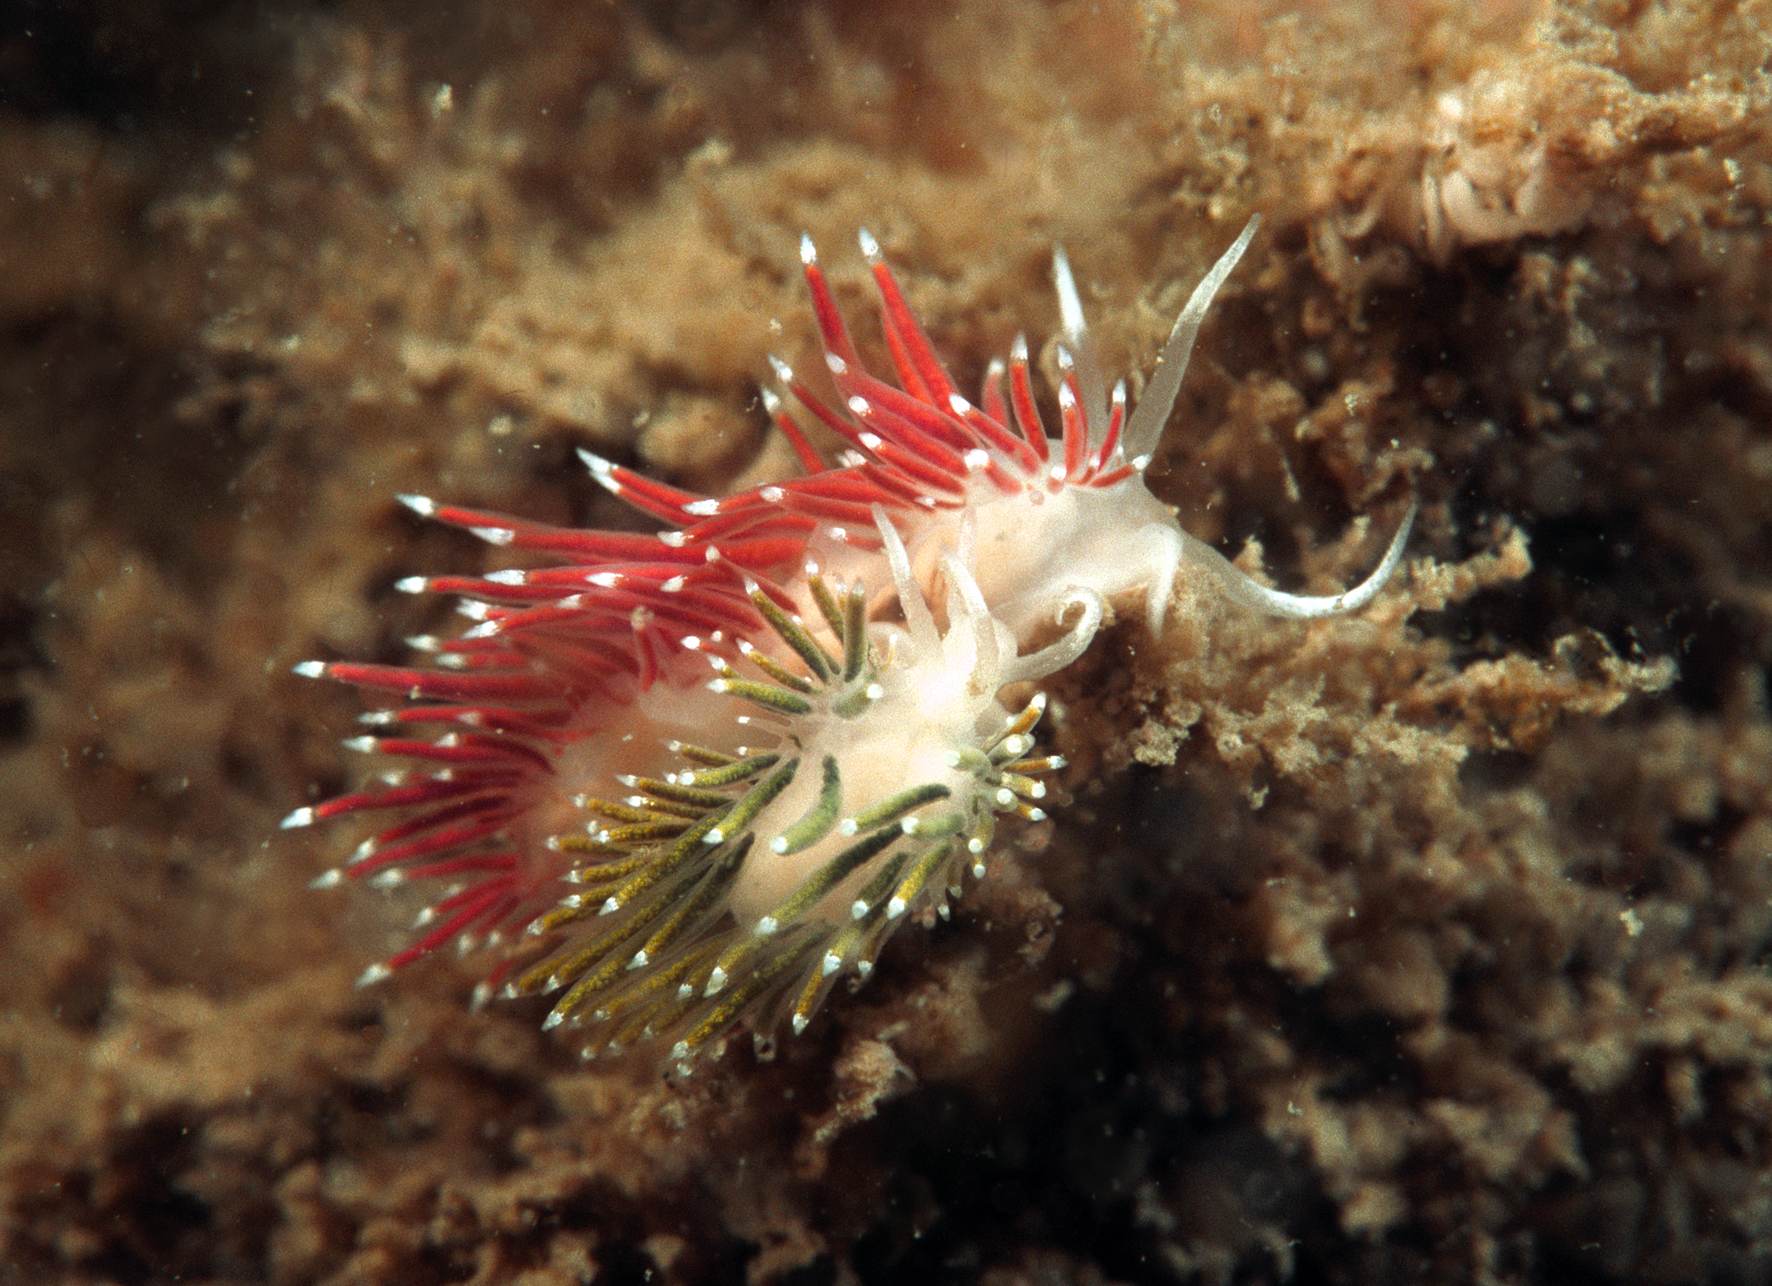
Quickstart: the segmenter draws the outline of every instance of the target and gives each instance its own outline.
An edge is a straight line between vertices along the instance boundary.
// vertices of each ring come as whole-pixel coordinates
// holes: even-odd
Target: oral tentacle
[[[1265,586],[1237,568],[1216,549],[1182,532],[1185,561],[1218,577],[1228,596],[1247,607],[1267,614],[1295,619],[1315,619],[1357,611],[1367,605],[1385,588],[1399,566],[1418,510],[1418,502],[1412,498],[1381,560],[1365,580],[1339,594],[1318,596],[1292,594]]]

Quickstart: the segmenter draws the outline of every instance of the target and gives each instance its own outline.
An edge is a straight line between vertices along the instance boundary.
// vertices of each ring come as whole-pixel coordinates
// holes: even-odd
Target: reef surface
[[[775,3],[160,4],[91,0],[46,7],[0,42],[0,969],[0,1284],[142,1283],[990,1282],[1772,1282],[1772,522],[1772,91],[1764,0],[1729,3]],[[558,522],[634,525],[575,462],[585,445],[690,487],[723,491],[792,469],[756,398],[770,352],[817,366],[795,247],[810,231],[852,318],[870,297],[854,230],[873,230],[942,351],[967,383],[1023,329],[1039,344],[1057,330],[1048,256],[1065,244],[1111,370],[1141,373],[1201,270],[1258,210],[1264,231],[1220,297],[1152,476],[1187,528],[1289,587],[1322,592],[1362,575],[1405,492],[1425,505],[1405,575],[1359,616],[1305,625],[1253,619],[1184,584],[1161,641],[1125,621],[1055,689],[1053,740],[1072,762],[1055,822],[1016,833],[950,924],[899,934],[876,978],[763,1063],[741,1044],[684,1081],[642,1056],[584,1066],[530,1003],[469,1007],[480,961],[431,960],[366,991],[351,979],[402,939],[413,903],[305,888],[353,844],[347,827],[279,833],[279,817],[349,783],[356,697],[290,675],[309,656],[397,660],[408,635],[453,627],[449,603],[395,593],[401,576],[493,566],[498,554],[400,510],[399,491]]]

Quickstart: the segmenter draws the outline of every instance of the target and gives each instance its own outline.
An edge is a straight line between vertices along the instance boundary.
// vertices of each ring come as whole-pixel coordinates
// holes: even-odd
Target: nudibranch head
[[[1054,256],[1062,325],[1057,436],[1049,438],[1034,399],[1026,342],[989,370],[976,403],[960,396],[871,239],[863,233],[897,384],[867,373],[807,239],[801,255],[837,404],[830,404],[777,362],[777,375],[809,415],[847,444],[838,466],[828,466],[777,394],[763,397],[807,474],[720,498],[692,494],[581,451],[596,481],[667,525],[655,535],[570,529],[403,496],[413,511],[554,564],[466,577],[408,578],[402,589],[456,594],[474,624],[457,638],[420,640],[425,666],[305,662],[297,672],[333,677],[396,699],[353,744],[416,765],[369,787],[292,812],[286,827],[363,812],[396,817],[319,883],[443,881],[412,945],[363,974],[368,982],[444,944],[511,946],[481,992],[559,993],[548,1023],[583,1026],[589,1051],[665,1039],[680,1062],[738,1023],[765,1039],[783,1018],[801,1030],[838,979],[867,977],[884,942],[905,919],[946,908],[966,872],[981,873],[997,816],[1039,817],[1044,775],[1060,763],[1033,750],[1044,697],[1003,699],[1075,662],[1115,607],[1140,603],[1155,634],[1181,571],[1210,572],[1230,597],[1260,611],[1303,618],[1356,609],[1376,595],[1399,561],[1413,506],[1374,575],[1341,596],[1296,596],[1264,587],[1184,531],[1143,480],[1207,308],[1257,229],[1253,219],[1191,295],[1131,415],[1122,385],[1105,392],[1067,260]]]
[[[1188,568],[1213,575],[1231,598],[1266,613],[1303,619],[1356,610],[1374,598],[1397,567],[1414,517],[1412,504],[1374,574],[1340,595],[1310,596],[1275,591],[1234,568],[1218,552],[1182,531],[1173,511],[1150,492],[1143,477],[1171,412],[1206,313],[1260,227],[1257,215],[1205,274],[1180,313],[1130,416],[1123,381],[1106,390],[1070,266],[1062,250],[1055,251],[1053,276],[1060,306],[1062,340],[1057,349],[1059,432],[1049,436],[1033,393],[1027,343],[1018,337],[1007,363],[991,364],[976,403],[961,395],[910,309],[875,240],[864,231],[859,239],[880,296],[882,328],[899,383],[894,385],[866,371],[808,238],[800,249],[836,403],[827,402],[780,360],[773,363],[778,378],[810,415],[848,444],[845,469],[828,470],[780,399],[766,392],[765,402],[813,476],[765,492],[796,505],[793,518],[828,566],[871,565],[878,553],[868,527],[853,523],[859,504],[886,506],[925,584],[936,579],[940,551],[953,546],[962,521],[975,531],[977,584],[1023,648],[1051,635],[1074,604],[1092,598],[1104,620],[1107,607],[1141,603],[1149,631],[1159,634],[1177,574]],[[737,529],[758,536],[775,525],[760,515],[755,492],[681,506],[656,502],[657,487],[607,469],[600,475],[614,490],[671,522],[703,522],[710,537]]]

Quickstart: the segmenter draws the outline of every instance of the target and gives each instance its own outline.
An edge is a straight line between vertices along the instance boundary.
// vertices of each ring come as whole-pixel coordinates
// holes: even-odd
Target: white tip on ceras
[[[590,472],[592,479],[616,497],[626,499],[628,492],[616,476],[617,466],[611,461],[586,448],[580,447],[577,451],[577,455]]]

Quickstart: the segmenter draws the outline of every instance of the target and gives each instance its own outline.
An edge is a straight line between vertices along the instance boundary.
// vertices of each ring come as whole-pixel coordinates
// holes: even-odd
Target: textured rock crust
[[[0,828],[0,1284],[56,1283],[1097,1282],[1767,1282],[1772,1242],[1772,525],[1772,102],[1765,2],[916,3],[172,5],[84,0],[0,35]],[[941,348],[970,380],[1021,331],[1051,335],[1050,244],[1067,246],[1112,366],[1142,371],[1198,274],[1254,210],[1265,229],[1213,315],[1153,479],[1190,529],[1289,586],[1328,590],[1365,568],[1404,492],[1425,501],[1408,575],[1360,617],[1304,626],[1251,619],[1184,585],[1160,643],[1126,621],[1056,689],[1054,740],[1074,764],[1056,823],[1011,837],[953,924],[901,933],[876,979],[763,1064],[738,1047],[682,1083],[642,1057],[585,1067],[528,1004],[469,1009],[477,962],[431,961],[367,992],[349,980],[398,940],[411,905],[304,888],[352,845],[347,828],[278,834],[276,819],[348,781],[353,697],[289,675],[308,656],[401,657],[404,635],[453,627],[449,605],[395,594],[400,576],[484,565],[488,551],[397,510],[405,490],[555,521],[627,524],[572,460],[585,444],[695,488],[739,487],[790,468],[754,396],[770,351],[815,367],[794,248],[811,231],[852,315],[868,297],[853,230],[877,234]]]

